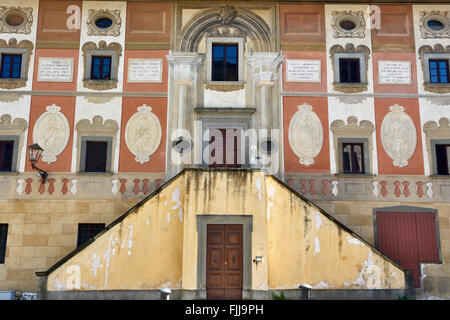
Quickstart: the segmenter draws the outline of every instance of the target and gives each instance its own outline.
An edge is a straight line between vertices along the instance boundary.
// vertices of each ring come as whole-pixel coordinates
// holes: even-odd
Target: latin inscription
[[[38,73],[37,82],[73,82],[73,66],[74,58],[47,58],[42,57],[39,58]]]
[[[382,61],[378,61],[379,81],[380,84],[411,84],[411,66],[409,61]]]
[[[142,83],[162,83],[162,59],[128,59],[128,82],[133,83],[133,82]]]
[[[287,60],[286,65],[286,82],[321,82],[321,60]]]

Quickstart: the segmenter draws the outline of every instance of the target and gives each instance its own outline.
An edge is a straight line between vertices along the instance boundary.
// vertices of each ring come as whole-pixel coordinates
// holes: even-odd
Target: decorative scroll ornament
[[[29,34],[31,31],[31,26],[33,22],[33,13],[32,15],[33,7],[10,7],[0,6],[0,33],[6,33]],[[12,18],[19,19],[18,23],[11,24],[7,22]]]
[[[150,161],[150,156],[156,151],[160,144],[162,135],[162,131],[160,123],[156,115],[150,111],[153,109],[145,104],[137,108],[138,111],[129,119],[125,129],[125,141],[129,150],[135,155],[135,161],[143,164]]]
[[[430,38],[438,39],[441,38],[450,38],[450,11],[432,11],[428,12],[422,11],[420,14],[420,18],[419,27],[421,34],[422,39]],[[437,21],[441,23],[441,28],[435,29],[429,27],[428,23],[433,20]]]
[[[404,107],[397,105],[389,107],[390,112],[384,117],[381,127],[381,141],[384,149],[390,158],[394,160],[393,165],[402,168],[408,164],[408,159],[410,159],[416,148],[417,138],[416,129],[412,120],[409,115],[404,112]]]
[[[237,12],[233,6],[229,6],[228,5],[221,7],[218,12],[219,16],[219,19],[222,24],[229,24],[236,18],[237,14]]]
[[[333,30],[333,37],[338,38],[365,38],[365,29],[366,25],[363,11],[332,11],[332,19],[331,26]],[[341,25],[346,22],[352,24],[353,28],[344,29]]]
[[[300,163],[306,166],[312,165],[314,163],[314,159],[321,151],[323,143],[323,128],[320,119],[312,110],[312,106],[305,104],[298,106],[298,110],[294,115],[290,123],[289,130],[289,142],[292,149],[299,158]]]
[[[65,116],[60,111],[62,108],[54,104],[46,107],[47,112],[43,113],[36,122],[33,132],[33,141],[41,146],[44,150],[42,156],[43,161],[50,163],[57,161],[57,156],[64,150],[68,142],[70,134],[70,129],[69,124]]]
[[[120,10],[104,9],[95,10],[91,8],[88,12],[88,18],[86,23],[88,30],[88,36],[120,36],[120,31],[121,23]],[[96,26],[96,21],[103,18],[111,19],[112,24],[107,28],[100,28]]]

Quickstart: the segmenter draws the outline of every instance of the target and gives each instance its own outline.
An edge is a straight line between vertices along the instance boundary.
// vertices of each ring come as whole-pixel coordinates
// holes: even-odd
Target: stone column
[[[204,58],[196,53],[172,52],[166,56],[169,63],[169,86],[168,109],[169,107],[167,134],[168,141],[167,148],[167,169],[169,178],[182,170],[184,166],[192,166],[188,163],[184,163],[176,164],[172,163],[172,152],[176,152],[172,148],[172,136],[175,131],[178,131],[177,137],[182,136],[179,134],[186,130],[190,132],[190,127],[187,122],[191,108],[196,107],[197,99],[197,90],[198,72],[199,66]],[[191,157],[187,156],[183,158],[192,160]]]
[[[280,129],[280,117],[278,95],[278,89],[279,87],[277,83],[280,64],[285,59],[280,53],[268,52],[253,52],[246,58],[249,66],[250,77],[253,81],[252,89],[253,93],[253,105],[257,110],[258,115],[254,122],[255,129],[260,129],[258,133],[258,137],[261,142],[264,139],[269,139],[271,135],[270,129]],[[267,153],[258,152],[259,158],[261,163],[267,163]],[[281,141],[280,137],[276,137],[277,141]],[[258,144],[258,150],[260,151],[260,147]],[[258,167],[262,166],[259,163]]]

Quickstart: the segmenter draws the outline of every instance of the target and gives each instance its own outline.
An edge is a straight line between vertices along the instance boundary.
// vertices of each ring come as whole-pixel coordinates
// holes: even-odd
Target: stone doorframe
[[[243,251],[242,256],[243,260],[243,274],[242,285],[243,289],[242,296],[242,300],[251,299],[252,281],[252,243],[253,221],[253,216],[249,215],[197,215],[198,252],[197,261],[197,289],[200,299],[206,299],[206,272],[207,240],[207,224],[243,224]]]

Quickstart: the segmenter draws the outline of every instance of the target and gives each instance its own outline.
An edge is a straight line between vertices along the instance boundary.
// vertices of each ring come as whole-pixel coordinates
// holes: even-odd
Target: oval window
[[[11,26],[19,26],[23,24],[25,19],[24,18],[24,17],[18,14],[14,13],[9,15],[6,17],[6,23]]]
[[[431,29],[435,31],[439,31],[443,29],[444,29],[444,24],[441,22],[437,20],[433,19],[434,20],[430,20],[427,22],[427,26]]]
[[[95,24],[98,28],[103,29],[109,28],[112,24],[113,23],[111,19],[104,17],[102,18],[100,18],[95,21]]]
[[[343,20],[339,22],[340,27],[345,30],[349,31],[354,29],[356,28],[356,24],[352,21],[350,20]]]

